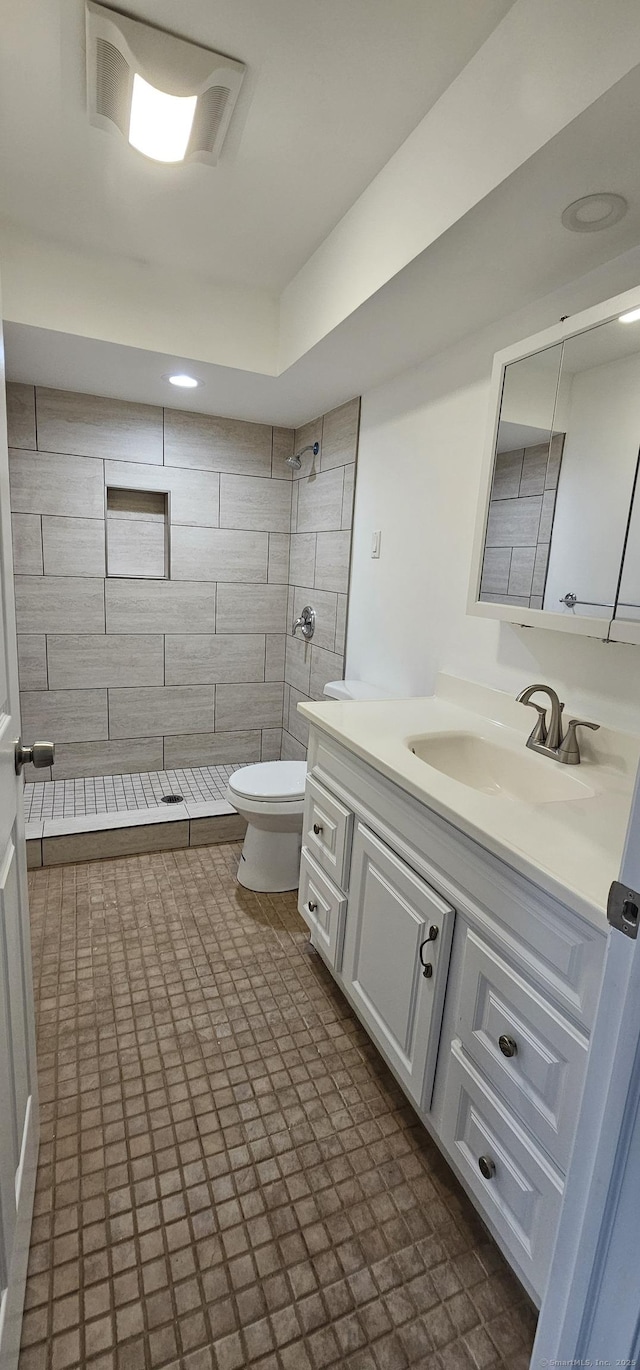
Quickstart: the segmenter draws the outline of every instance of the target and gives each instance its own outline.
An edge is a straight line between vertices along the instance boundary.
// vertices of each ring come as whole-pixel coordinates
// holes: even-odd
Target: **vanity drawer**
[[[443,1115],[442,1140],[479,1205],[502,1238],[506,1247],[534,1289],[542,1296],[546,1282],[560,1209],[563,1186],[561,1178],[541,1154],[533,1147],[499,1099],[491,1092],[477,1072],[461,1058],[459,1043],[454,1042],[448,1067],[446,1101]]]
[[[328,962],[335,970],[339,970],[342,957],[342,948],[347,899],[331,882],[317,864],[307,849],[303,848],[302,852],[298,898],[298,910],[310,929],[314,945],[321,948]]]
[[[312,777],[307,777],[303,831],[303,841],[323,869],[343,888],[347,888],[348,866],[353,818],[353,813]]]
[[[520,1118],[531,1136],[546,1150],[563,1173],[567,1169],[582,1091],[588,1045],[586,1037],[574,1027],[485,943],[474,930],[467,927],[463,955],[458,1031],[463,1047]]]

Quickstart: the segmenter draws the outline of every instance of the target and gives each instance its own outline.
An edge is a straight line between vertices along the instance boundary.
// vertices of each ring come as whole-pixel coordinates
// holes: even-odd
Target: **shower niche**
[[[166,579],[170,577],[169,495],[164,492],[106,487],[106,565],[108,577]]]

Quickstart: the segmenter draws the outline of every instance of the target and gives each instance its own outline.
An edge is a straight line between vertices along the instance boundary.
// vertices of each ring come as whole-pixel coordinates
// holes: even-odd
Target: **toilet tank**
[[[340,700],[377,700],[388,699],[393,697],[388,691],[360,680],[339,680],[329,682],[325,685],[323,693],[327,697]]]

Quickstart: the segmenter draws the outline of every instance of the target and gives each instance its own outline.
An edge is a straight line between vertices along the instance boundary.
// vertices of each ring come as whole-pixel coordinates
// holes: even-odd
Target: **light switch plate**
[[[380,557],[381,534],[381,530],[375,530],[372,535],[371,553],[371,557],[375,559]]]

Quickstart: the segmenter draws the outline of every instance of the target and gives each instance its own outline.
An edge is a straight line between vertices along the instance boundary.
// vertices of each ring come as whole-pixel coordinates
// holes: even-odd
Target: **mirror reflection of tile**
[[[480,595],[482,601],[503,603],[542,610],[556,500],[565,434],[557,432],[549,442],[497,454],[491,491]]]

